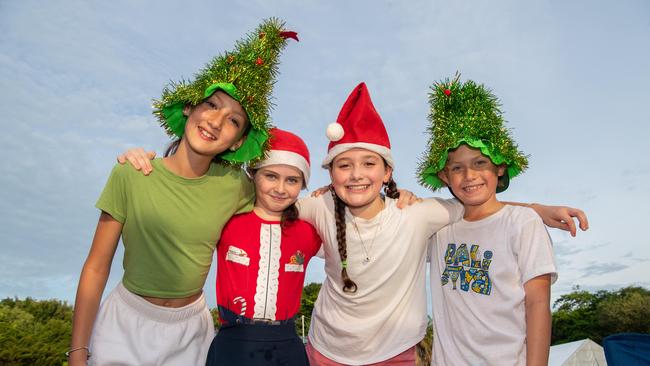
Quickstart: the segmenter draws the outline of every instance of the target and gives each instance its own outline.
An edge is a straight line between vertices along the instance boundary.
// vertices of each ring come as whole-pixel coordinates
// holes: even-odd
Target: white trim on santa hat
[[[322,164],[323,169],[330,169],[330,164],[335,157],[340,154],[351,149],[358,148],[369,150],[378,154],[383,157],[388,165],[392,168],[394,167],[394,161],[390,149],[385,146],[370,143],[358,142],[353,143],[347,143],[339,144],[334,146],[329,150],[327,155]]]
[[[303,188],[306,188],[310,177],[310,167],[306,159],[301,155],[292,151],[282,150],[270,150],[267,155],[267,158],[261,161],[252,168],[257,169],[267,166],[280,164],[293,166],[298,169],[303,173],[304,183]]]

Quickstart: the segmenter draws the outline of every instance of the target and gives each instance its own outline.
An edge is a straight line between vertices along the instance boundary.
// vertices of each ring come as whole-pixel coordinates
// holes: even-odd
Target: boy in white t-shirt
[[[431,250],[431,278],[434,333],[432,365],[547,365],[551,331],[550,286],[557,278],[551,240],[540,217],[529,207],[510,206],[498,201],[496,195],[508,187],[510,179],[526,169],[527,159],[517,148],[504,125],[497,98],[486,88],[471,81],[463,83],[456,79],[434,84],[430,99],[432,106],[432,135],[429,155],[420,168],[421,182],[433,189],[448,186],[454,196],[463,203],[465,210],[463,219],[440,230],[433,238]]]

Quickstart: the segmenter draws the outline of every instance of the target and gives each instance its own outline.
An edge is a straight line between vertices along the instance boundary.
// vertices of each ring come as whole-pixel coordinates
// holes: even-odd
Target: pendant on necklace
[[[369,257],[365,257],[363,260],[363,263],[366,264],[370,262],[370,258]]]

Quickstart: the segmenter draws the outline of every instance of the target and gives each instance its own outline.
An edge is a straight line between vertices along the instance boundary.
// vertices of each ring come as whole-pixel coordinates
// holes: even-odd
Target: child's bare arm
[[[542,219],[545,225],[567,231],[569,231],[572,236],[576,237],[576,227],[574,218],[578,220],[580,229],[584,231],[588,229],[588,220],[586,215],[582,210],[575,208],[564,206],[551,206],[534,203],[530,204],[514,202],[502,202],[506,204],[529,207],[535,210]]]
[[[74,350],[69,357],[69,366],[86,365],[87,349],[90,337],[99,306],[100,300],[108,278],[113,257],[118,243],[122,228],[122,224],[106,213],[102,212],[96,230],[90,251],[82,270],[76,295],[73,319],[72,337],[70,350]]]
[[[551,331],[550,295],[551,275],[546,274],[531,279],[524,284],[525,298],[526,324],[526,366],[547,365],[550,345]]]
[[[576,227],[574,218],[578,220],[579,226],[583,231],[588,230],[588,221],[585,213],[580,209],[564,206],[549,206],[535,203],[533,204],[514,202],[503,202],[505,204],[530,207],[534,209],[542,219],[545,224],[550,227],[556,228],[570,232],[572,236],[576,236]],[[132,148],[121,154],[117,157],[117,161],[122,165],[128,161],[136,170],[140,170],[145,175],[149,175],[153,169],[150,161],[155,158],[156,153],[152,151],[147,152],[142,148]],[[405,190],[400,190],[400,198],[398,202],[398,207],[402,208],[421,201],[422,200],[409,191]],[[312,193],[312,196],[318,196],[327,192],[329,188],[326,186],[318,189]]]

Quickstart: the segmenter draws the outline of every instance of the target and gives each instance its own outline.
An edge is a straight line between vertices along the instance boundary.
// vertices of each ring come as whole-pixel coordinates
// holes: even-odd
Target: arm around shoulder
[[[445,209],[448,214],[448,222],[444,225],[448,224],[453,223],[462,219],[464,215],[464,207],[462,203],[458,200],[454,198],[447,199],[434,197],[425,199],[422,202],[426,204],[428,202],[433,202],[429,204],[436,206],[440,205]]]
[[[299,218],[315,226],[318,219],[323,216],[324,213],[327,209],[327,200],[332,200],[331,193],[328,192],[317,196],[313,196],[303,197],[299,199],[296,203],[299,211]],[[333,202],[332,205],[333,208]]]
[[[535,203],[529,204],[514,202],[503,202],[505,204],[530,207],[541,217],[545,225],[567,231],[569,231],[572,236],[576,237],[576,225],[574,219],[577,219],[579,226],[582,231],[586,231],[589,226],[586,214],[581,209],[564,206],[549,206]]]

